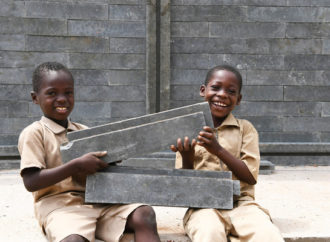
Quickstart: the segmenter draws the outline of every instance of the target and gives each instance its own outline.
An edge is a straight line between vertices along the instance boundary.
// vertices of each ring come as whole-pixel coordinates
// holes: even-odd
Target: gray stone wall
[[[179,106],[199,101],[199,87],[205,77],[207,69],[222,63],[227,63],[235,66],[241,70],[244,79],[243,96],[243,101],[235,112],[237,116],[245,118],[253,122],[260,134],[260,140],[269,142],[278,141],[296,142],[301,141],[330,142],[330,1],[298,0],[257,1],[253,0],[172,0],[171,13],[171,107]]]
[[[72,114],[72,119],[89,125],[94,125],[119,119],[141,115],[146,113],[145,55],[146,29],[146,10],[145,1],[120,0],[62,1],[1,1],[0,1],[0,144],[15,144],[20,131],[31,122],[40,118],[41,113],[38,106],[31,103],[30,92],[32,90],[31,77],[34,67],[45,61],[58,61],[68,66],[72,71],[75,78],[76,96],[75,108]]]
[[[32,121],[38,120],[41,114],[38,107],[30,102],[31,74],[35,66],[45,61],[58,61],[67,65],[74,73],[76,84],[76,105],[71,119],[91,126],[178,106],[199,102],[199,88],[209,68],[220,63],[229,63],[240,69],[244,77],[243,101],[235,112],[240,117],[246,118],[254,123],[260,134],[261,141],[301,141],[330,142],[330,0],[161,0],[158,21],[156,17],[157,9],[155,0],[68,0],[30,1],[0,0],[0,145],[16,143],[19,132]],[[157,27],[162,29],[157,35]]]

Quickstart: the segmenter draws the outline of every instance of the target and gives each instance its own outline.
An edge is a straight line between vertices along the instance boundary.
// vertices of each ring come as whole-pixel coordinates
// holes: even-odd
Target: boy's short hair
[[[234,67],[229,65],[223,64],[225,65],[219,65],[214,67],[207,72],[206,78],[204,82],[204,84],[206,87],[215,72],[221,70],[225,70],[233,73],[236,77],[239,83],[239,92],[241,92],[242,86],[242,77],[239,71]]]
[[[74,80],[72,74],[67,67],[60,63],[56,62],[45,62],[36,67],[36,68],[33,73],[32,79],[33,89],[34,92],[38,92],[42,81],[43,75],[47,72],[53,70],[53,71],[57,71],[61,70],[65,72],[71,76],[72,80]]]

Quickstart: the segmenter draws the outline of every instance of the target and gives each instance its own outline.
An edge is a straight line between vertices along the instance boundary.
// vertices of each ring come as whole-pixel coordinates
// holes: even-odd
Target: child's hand
[[[218,142],[213,132],[212,128],[208,127],[209,126],[204,126],[203,129],[204,130],[200,132],[198,138],[197,136],[198,141],[197,144],[204,147],[207,151],[213,154],[218,156],[219,152],[222,148],[220,144]]]
[[[106,155],[108,153],[105,151],[99,151],[97,152],[91,152],[84,155],[71,161],[76,169],[78,174],[79,173],[85,174],[87,175],[95,173],[95,172],[108,166],[108,164],[100,159],[99,158]]]
[[[177,141],[177,145],[178,146],[172,145],[170,147],[173,152],[175,152],[179,151],[182,157],[183,167],[183,168],[192,169],[194,160],[195,147],[197,143],[195,139],[192,140],[191,145],[188,137],[186,137],[185,136],[183,144],[181,138],[178,138]]]

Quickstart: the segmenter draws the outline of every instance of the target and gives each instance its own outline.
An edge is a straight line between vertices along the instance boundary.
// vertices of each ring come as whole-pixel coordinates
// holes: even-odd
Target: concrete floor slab
[[[259,203],[270,211],[274,222],[279,228],[286,241],[305,242],[323,242],[330,241],[330,231],[329,227],[330,221],[330,166],[310,167],[277,167],[274,173],[270,175],[260,175],[256,189],[256,198]],[[37,222],[34,217],[32,195],[25,190],[17,170],[6,170],[0,172],[0,241],[13,242],[46,242],[45,238],[42,234]],[[156,212],[158,228],[162,241],[181,242],[189,242],[189,239],[184,235],[184,231],[182,225],[182,218],[186,210],[185,208],[160,207],[154,207]],[[133,235],[126,235],[121,242],[126,242],[133,241]]]

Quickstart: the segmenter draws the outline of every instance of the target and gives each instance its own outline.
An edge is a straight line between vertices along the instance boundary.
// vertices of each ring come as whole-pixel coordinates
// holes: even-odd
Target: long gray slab
[[[151,123],[98,135],[72,141],[61,147],[62,158],[63,162],[66,162],[89,152],[106,150],[109,153],[101,159],[109,163],[127,159],[133,157],[154,152],[161,150],[168,149],[171,144],[175,144],[178,137],[184,138],[185,135],[191,138],[196,138],[203,126],[205,126],[205,121],[203,111],[191,114],[177,117],[157,122]]]
[[[213,123],[211,114],[208,102],[204,102],[195,104],[164,111],[158,113],[150,114],[134,118],[124,120],[107,124],[97,126],[84,130],[77,131],[68,133],[68,138],[70,141],[87,137],[100,134],[128,128],[145,124],[159,121],[189,114],[199,112],[203,112],[205,120],[205,124],[208,126],[213,127]]]
[[[231,177],[231,172],[210,172],[190,170],[175,170],[167,169],[163,170],[153,169],[143,169],[119,167],[111,167],[105,172],[99,172],[93,175],[88,176],[87,180],[86,189],[85,202],[89,203],[120,203],[124,204],[133,203],[145,203],[151,205],[163,206],[180,207],[213,208],[224,209],[233,209],[233,201],[234,189],[237,194],[237,183],[233,182],[230,178],[224,178],[220,176]]]

